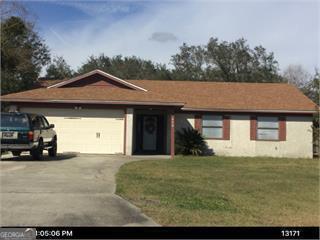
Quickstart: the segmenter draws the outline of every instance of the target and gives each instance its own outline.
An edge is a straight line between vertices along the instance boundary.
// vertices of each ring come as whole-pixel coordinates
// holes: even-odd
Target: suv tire
[[[12,155],[18,157],[21,155],[21,151],[12,151]]]
[[[42,160],[43,156],[43,150],[44,148],[42,139],[40,139],[38,145],[38,147],[30,151],[30,153],[32,156],[34,160]]]
[[[57,140],[55,137],[52,141],[51,146],[52,147],[48,149],[48,153],[50,157],[54,157],[57,156]]]

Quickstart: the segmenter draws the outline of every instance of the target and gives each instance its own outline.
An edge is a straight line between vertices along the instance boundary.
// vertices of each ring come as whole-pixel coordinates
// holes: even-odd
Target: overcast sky
[[[111,56],[121,54],[125,56],[134,55],[157,62],[169,64],[171,55],[178,53],[178,49],[184,41],[189,44],[207,44],[209,37],[216,37],[221,40],[232,41],[242,37],[247,39],[251,47],[261,45],[274,54],[279,63],[280,69],[284,69],[288,64],[301,64],[309,71],[313,73],[315,67],[319,67],[319,45],[320,35],[319,26],[320,18],[319,14],[320,2],[315,0],[285,1],[268,0],[264,1],[256,0],[231,1],[200,0],[188,1],[116,1],[51,1],[23,2],[26,6],[36,17],[38,30],[50,48],[53,55],[63,56],[75,70],[92,54],[97,55],[101,53]]]

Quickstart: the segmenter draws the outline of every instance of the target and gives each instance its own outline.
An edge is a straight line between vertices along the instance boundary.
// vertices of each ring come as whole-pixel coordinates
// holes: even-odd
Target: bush
[[[191,128],[184,128],[180,131],[176,132],[175,149],[176,153],[186,155],[193,155],[197,156],[202,155],[204,154],[207,147],[203,137],[202,136],[198,131]]]

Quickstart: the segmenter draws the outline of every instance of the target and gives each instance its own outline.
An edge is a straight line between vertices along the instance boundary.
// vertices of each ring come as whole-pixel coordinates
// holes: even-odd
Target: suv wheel
[[[12,155],[14,156],[18,156],[17,157],[21,155],[21,151],[12,151]]]
[[[30,153],[32,156],[34,160],[42,160],[43,156],[43,152],[44,146],[43,147],[43,142],[40,138],[38,145],[38,147],[30,151]]]
[[[57,154],[57,142],[56,138],[52,140],[51,147],[52,148],[48,149],[48,153],[50,157],[55,157]]]

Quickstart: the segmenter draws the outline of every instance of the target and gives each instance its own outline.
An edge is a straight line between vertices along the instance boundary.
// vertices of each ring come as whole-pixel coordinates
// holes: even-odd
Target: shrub
[[[176,153],[186,155],[194,155],[196,156],[203,155],[207,147],[203,137],[202,136],[198,131],[191,128],[184,128],[180,131],[176,132],[176,136],[175,145]]]

